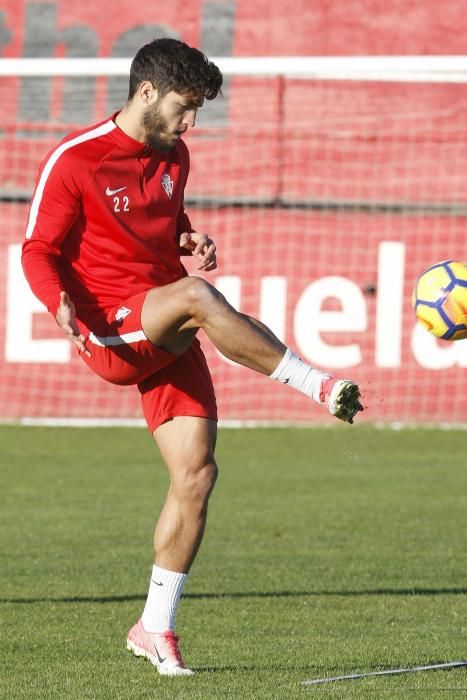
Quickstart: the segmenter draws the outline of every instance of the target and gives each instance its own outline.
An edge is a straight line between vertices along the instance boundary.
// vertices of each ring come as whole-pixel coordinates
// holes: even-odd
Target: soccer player
[[[216,479],[215,451],[217,411],[212,381],[196,335],[200,327],[224,356],[308,395],[340,419],[351,423],[360,406],[358,386],[349,380],[337,380],[303,362],[262,323],[235,310],[218,291],[201,276],[188,276],[179,256],[195,256],[200,271],[209,272],[216,268],[216,246],[210,237],[194,230],[184,208],[184,191],[189,169],[189,153],[181,137],[195,125],[196,114],[205,99],[215,99],[222,85],[221,72],[199,51],[173,39],[154,40],[139,50],[131,65],[128,100],[122,110],[103,122],[69,135],[48,154],[41,165],[31,205],[23,251],[23,268],[34,294],[44,303],[89,368],[108,381],[121,385],[134,384],[140,390],[145,418],[169,471],[171,485],[156,525],[154,538],[155,558],[147,599],[141,618],[129,632],[126,646],[137,655],[147,657],[163,675],[187,675],[193,673],[183,663],[174,629],[177,605],[189,570],[199,548],[205,527],[208,500]]]

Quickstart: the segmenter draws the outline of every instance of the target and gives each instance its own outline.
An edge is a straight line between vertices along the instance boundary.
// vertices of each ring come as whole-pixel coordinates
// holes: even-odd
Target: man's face
[[[177,141],[189,128],[195,125],[197,109],[202,106],[202,101],[197,100],[191,95],[184,95],[171,91],[161,98],[156,97],[154,101],[145,108],[142,118],[142,124],[145,131],[146,142],[159,151],[168,152],[174,147]]]

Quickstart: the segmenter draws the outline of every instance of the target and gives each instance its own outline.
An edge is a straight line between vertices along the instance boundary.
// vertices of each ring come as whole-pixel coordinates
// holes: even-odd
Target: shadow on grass
[[[199,667],[191,665],[190,666],[197,676],[199,674],[207,675],[217,673],[231,672],[234,673],[252,673],[256,674],[261,673],[269,673],[281,672],[288,673],[292,672],[303,673],[310,673],[310,666],[305,665],[281,666],[272,663],[270,666],[264,666],[258,665],[254,666],[242,665],[229,665],[214,667]]]
[[[327,591],[276,591],[224,592],[188,593],[183,595],[183,599],[192,600],[217,599],[272,598],[293,598],[335,596],[347,597],[370,596],[425,596],[448,595],[467,595],[467,588],[413,588],[403,589],[381,588],[368,590],[352,591]],[[103,604],[112,603],[121,603],[146,600],[146,594],[123,594],[125,595],[102,596],[75,596],[53,597],[10,598],[6,597],[0,598],[0,603],[17,604],[56,603],[99,603]]]

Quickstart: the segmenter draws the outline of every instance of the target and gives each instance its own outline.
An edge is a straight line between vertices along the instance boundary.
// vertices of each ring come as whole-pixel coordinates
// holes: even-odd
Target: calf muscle
[[[264,374],[270,375],[278,365],[286,350],[285,345],[262,323],[235,310],[217,289],[199,277],[188,277],[175,283],[149,291],[142,309],[143,330],[150,341],[166,350],[179,354],[187,349],[195,336],[198,329],[202,328],[219,351],[231,360]]]

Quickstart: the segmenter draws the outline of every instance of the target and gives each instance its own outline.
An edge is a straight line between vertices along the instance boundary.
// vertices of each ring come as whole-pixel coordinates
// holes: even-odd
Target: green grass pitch
[[[467,658],[467,432],[429,429],[395,431],[339,424],[336,428],[220,430],[218,449],[220,477],[212,498],[206,537],[182,597],[177,626],[185,659],[198,673],[190,678],[160,678],[147,661],[134,658],[125,648],[126,632],[142,612],[151,565],[153,525],[167,486],[167,476],[148,432],[136,429],[77,429],[6,426],[0,428],[0,697],[33,699],[140,698],[214,699],[365,698],[466,698],[467,670],[435,671],[363,679],[311,687],[300,685],[304,679],[460,660]]]

